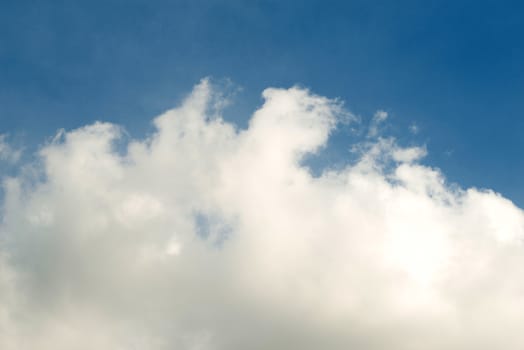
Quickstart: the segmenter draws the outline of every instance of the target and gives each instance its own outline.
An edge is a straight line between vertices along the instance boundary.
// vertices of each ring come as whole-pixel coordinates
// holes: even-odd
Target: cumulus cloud
[[[206,79],[200,83],[180,106],[153,119],[156,131],[146,139],[129,141],[124,152],[114,146],[124,131],[110,123],[97,123],[63,133],[39,150],[39,161],[26,166],[19,176],[5,178],[0,247],[0,348],[8,350],[133,349],[399,349],[523,349],[524,341],[521,330],[524,301],[523,211],[494,191],[448,185],[440,171],[420,164],[426,148],[402,148],[391,138],[379,138],[354,146],[360,150],[359,162],[314,176],[301,164],[305,156],[322,150],[344,109],[337,102],[300,88],[264,90],[264,104],[254,113],[244,131],[223,120],[214,108],[218,95]]]

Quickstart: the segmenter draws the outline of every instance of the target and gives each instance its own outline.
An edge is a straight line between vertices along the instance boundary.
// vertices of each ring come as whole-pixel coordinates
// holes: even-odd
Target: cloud
[[[420,129],[418,125],[415,123],[411,123],[413,124],[410,124],[409,128],[408,128],[411,133],[415,135],[419,133]]]
[[[0,134],[0,161],[2,161],[10,163],[14,163],[18,162],[21,156],[21,150],[17,150],[12,148],[10,144],[6,141],[7,137],[8,136],[4,134]]]
[[[382,110],[378,110],[374,115],[371,121],[370,126],[368,132],[368,138],[372,138],[378,136],[380,132],[380,128],[381,124],[385,122],[388,117],[388,113]]]
[[[15,177],[5,178],[0,254],[0,348],[8,350],[133,349],[421,349],[522,349],[524,342],[521,332],[524,288],[523,211],[494,191],[448,185],[440,171],[420,164],[425,148],[402,148],[392,138],[381,138],[354,146],[360,150],[359,161],[340,170],[327,170],[315,177],[300,162],[306,155],[321,151],[344,111],[339,103],[298,88],[264,90],[264,103],[254,114],[244,131],[223,120],[215,109],[218,94],[207,80],[202,81],[180,106],[155,118],[156,132],[143,140],[131,140],[123,153],[114,146],[124,132],[118,126],[101,122],[63,133],[39,150],[39,162],[25,165],[25,171]]]

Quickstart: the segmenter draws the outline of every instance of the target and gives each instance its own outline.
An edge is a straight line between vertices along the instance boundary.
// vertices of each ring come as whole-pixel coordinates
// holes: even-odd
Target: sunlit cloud
[[[154,118],[155,132],[144,139],[130,139],[123,152],[114,145],[123,135],[122,127],[102,122],[61,133],[38,151],[38,161],[26,164],[18,176],[5,177],[0,250],[0,348],[8,350],[133,349],[394,349],[494,349],[504,338],[507,349],[522,349],[524,342],[521,332],[524,300],[523,210],[492,190],[464,189],[447,183],[443,174],[437,169],[423,165],[426,147],[402,147],[395,139],[381,134],[380,127],[388,114],[378,110],[365,141],[352,147],[359,150],[359,160],[339,170],[326,170],[315,176],[301,163],[306,155],[321,152],[340,119],[348,115],[340,103],[299,88],[264,90],[264,103],[252,116],[245,130],[221,119],[220,92],[204,79],[178,107]]]

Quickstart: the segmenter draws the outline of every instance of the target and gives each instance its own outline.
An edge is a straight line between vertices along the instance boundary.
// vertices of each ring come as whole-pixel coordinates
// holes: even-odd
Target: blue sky
[[[522,109],[524,45],[522,41],[524,6],[517,2],[483,1],[109,1],[0,1],[0,134],[8,133],[12,142],[35,147],[60,128],[72,129],[98,120],[111,121],[125,126],[132,135],[140,136],[151,129],[150,118],[175,105],[202,77],[209,76],[219,80],[229,79],[242,89],[226,116],[242,125],[252,110],[261,103],[260,92],[268,86],[285,87],[298,83],[321,95],[341,98],[352,111],[365,119],[381,108],[390,114],[389,132],[407,144],[414,142],[426,144],[429,152],[426,163],[440,167],[449,179],[462,185],[495,189],[522,206],[524,198],[522,150],[524,146]],[[352,136],[341,132],[331,153],[343,158]],[[414,123],[419,127],[418,135],[411,135],[407,128]]]

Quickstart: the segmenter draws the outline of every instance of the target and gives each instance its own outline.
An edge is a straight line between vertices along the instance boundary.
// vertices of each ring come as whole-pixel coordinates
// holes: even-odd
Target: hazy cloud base
[[[313,177],[300,160],[324,146],[340,118],[346,114],[339,103],[298,88],[264,90],[265,103],[255,112],[246,131],[222,120],[213,107],[221,104],[220,94],[204,79],[181,106],[154,119],[156,133],[144,140],[130,140],[123,152],[114,145],[123,134],[117,125],[98,123],[60,134],[40,150],[38,162],[25,165],[19,177],[5,178],[0,250],[0,348],[5,350],[138,349],[399,349],[523,349],[522,316],[524,309],[523,211],[495,192],[447,186],[440,171],[418,164],[426,149],[401,147],[392,139],[379,137],[378,124],[388,116],[379,110],[365,142],[354,146],[362,153],[357,163]],[[1,138],[0,154],[8,160],[10,150]]]

